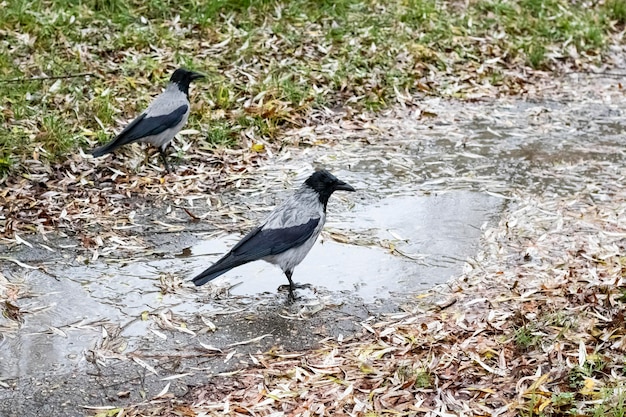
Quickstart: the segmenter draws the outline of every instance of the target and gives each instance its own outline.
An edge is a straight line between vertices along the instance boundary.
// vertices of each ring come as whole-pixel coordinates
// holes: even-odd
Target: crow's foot
[[[289,292],[288,297],[288,303],[292,303],[300,299],[302,297],[297,297],[294,290],[297,289],[303,289],[307,288],[309,289],[313,289],[313,286],[310,284],[299,284],[295,283],[292,285],[286,284],[278,287],[278,291],[283,291],[287,290]]]

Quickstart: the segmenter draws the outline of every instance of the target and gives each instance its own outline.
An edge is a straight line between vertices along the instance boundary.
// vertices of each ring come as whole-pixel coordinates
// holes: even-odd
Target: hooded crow
[[[171,141],[186,123],[190,112],[189,91],[190,83],[194,80],[205,76],[179,67],[172,75],[164,92],[154,99],[147,109],[128,125],[111,142],[92,151],[93,157],[99,157],[111,152],[124,145],[135,142],[148,142],[158,148],[166,170],[170,173],[170,168],[167,162],[165,151]]]
[[[294,194],[273,210],[262,224],[251,231],[236,244],[230,251],[214,264],[192,280],[196,286],[202,285],[236,267],[257,260],[263,260],[279,266],[285,274],[289,282],[289,297],[291,301],[295,300],[294,291],[295,286],[292,280],[292,274],[295,267],[303,260],[310,250],[321,232],[325,222],[327,202],[334,191],[341,190],[355,192],[354,188],[348,184],[338,179],[326,170],[319,170],[312,174]]]

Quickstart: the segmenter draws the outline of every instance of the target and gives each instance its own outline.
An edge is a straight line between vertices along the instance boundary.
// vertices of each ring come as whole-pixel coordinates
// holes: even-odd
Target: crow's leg
[[[294,291],[295,289],[310,288],[311,288],[311,284],[298,284],[293,282],[292,277],[293,271],[288,270],[284,272],[289,282],[289,294],[288,298],[289,302],[294,302],[297,298]]]
[[[290,270],[285,270],[285,274],[289,282],[289,294],[288,298],[289,302],[294,302],[296,299],[294,292],[295,285],[294,284],[292,280],[292,273],[294,273]]]
[[[165,168],[168,174],[172,172],[170,167],[167,161],[167,155],[165,151],[167,149],[167,145],[164,147],[159,147],[159,152],[163,162]]]

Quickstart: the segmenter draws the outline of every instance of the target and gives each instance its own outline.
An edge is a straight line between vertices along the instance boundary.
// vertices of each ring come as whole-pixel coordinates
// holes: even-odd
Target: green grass
[[[605,3],[606,11],[608,18],[616,22],[620,25],[626,25],[626,1],[622,0],[610,0]]]
[[[572,389],[580,389],[584,384],[585,378],[592,378],[603,371],[607,364],[602,356],[595,354],[589,356],[582,366],[576,366],[570,369],[568,376],[569,384]]]
[[[571,392],[563,392],[561,393],[553,393],[551,399],[552,407],[557,413],[567,415],[575,415],[575,400],[576,402],[575,394]]]
[[[233,129],[229,125],[223,121],[215,123],[212,123],[211,127],[207,134],[207,142],[210,147],[219,146],[233,146],[236,142],[236,137],[233,133]]]
[[[407,366],[401,365],[396,369],[394,382],[403,384],[408,381],[412,381],[415,388],[421,389],[432,388],[433,384],[433,377],[429,370],[425,368],[417,368],[413,366]]]
[[[605,389],[603,395],[603,399],[600,404],[597,404],[592,411],[591,415],[594,417],[626,417],[626,392],[621,386],[614,389]]]
[[[539,406],[543,400],[543,398],[536,394],[532,394],[528,402],[525,407],[519,410],[520,417],[547,417],[547,413],[535,411]]]
[[[544,70],[558,68],[559,62],[549,57],[557,50],[563,62],[569,59],[565,47],[575,47],[581,56],[599,61],[611,32],[620,30],[626,21],[626,6],[623,0],[611,0],[589,4],[564,0],[479,0],[470,3],[429,0],[290,0],[181,0],[122,1],[118,0],[11,0],[0,8],[0,28],[3,32],[0,55],[0,175],[12,169],[18,171],[22,160],[40,147],[45,161],[58,161],[79,146],[87,146],[95,137],[104,140],[121,127],[115,121],[131,119],[161,90],[173,68],[183,65],[206,73],[209,79],[192,87],[192,98],[200,103],[189,122],[202,133],[195,139],[207,145],[237,146],[238,124],[253,129],[253,133],[271,139],[288,127],[302,124],[311,111],[322,106],[378,110],[395,102],[395,89],[414,93],[419,80],[433,72],[442,86],[467,71],[476,83],[489,82],[506,86],[510,68],[527,66]],[[85,72],[95,74],[88,78],[66,78],[51,92],[55,80],[27,81],[32,77],[65,75]],[[470,69],[498,56],[503,61],[479,74]],[[264,93],[263,105],[246,108],[243,103]],[[215,128],[213,118],[205,116],[216,111],[225,112]],[[431,94],[437,95],[446,90],[434,84]],[[16,77],[24,81],[5,82]],[[463,99],[463,90],[454,94]],[[224,133],[231,127],[235,134]]]
[[[586,360],[582,366],[572,364],[567,374],[551,380],[547,386],[554,390],[550,395],[540,387],[535,391],[528,392],[518,407],[519,415],[529,417],[586,416],[593,416],[626,417],[626,393],[620,380],[612,379],[609,375],[608,369],[621,368],[623,361],[614,362],[607,356],[595,353],[588,355]],[[526,349],[534,349],[533,351],[527,350],[526,355],[543,354],[539,345],[531,342]],[[550,318],[543,325],[556,325]],[[516,342],[519,332],[516,332]],[[610,382],[606,384],[607,376]],[[523,340],[529,340],[525,336]],[[559,367],[566,364],[562,363]]]
[[[541,334],[537,333],[537,330],[535,326],[531,324],[525,324],[515,330],[514,336],[514,340],[515,344],[521,351],[525,351],[538,346],[540,343],[542,338]]]

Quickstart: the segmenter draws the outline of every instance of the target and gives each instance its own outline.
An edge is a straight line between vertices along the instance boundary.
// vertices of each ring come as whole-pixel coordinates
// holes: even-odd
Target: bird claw
[[[289,292],[288,295],[288,302],[292,303],[300,299],[302,297],[297,297],[295,294],[294,290],[297,289],[311,289],[314,287],[310,284],[301,284],[295,283],[292,285],[286,284],[278,286],[278,291],[283,291],[287,290]]]
[[[298,300],[302,298],[300,297],[296,297],[294,293],[291,290],[288,295],[287,303],[289,304],[293,304],[294,303]]]

